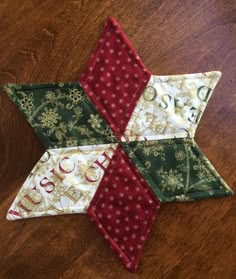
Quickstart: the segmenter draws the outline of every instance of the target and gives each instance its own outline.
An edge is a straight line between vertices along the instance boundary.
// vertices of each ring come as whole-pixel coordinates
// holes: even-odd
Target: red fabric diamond
[[[138,100],[150,78],[151,74],[146,68],[133,47],[122,30],[115,18],[109,17],[106,23],[96,48],[85,71],[80,80],[81,84],[99,111],[111,127],[118,139],[120,139],[125,129]]]
[[[122,149],[119,145],[115,153],[100,184],[96,193],[87,211],[88,216],[92,219],[105,238],[117,253],[123,263],[130,271],[134,272],[137,268],[143,247],[146,239],[149,233],[156,215],[157,211],[160,206],[160,202],[143,178]]]

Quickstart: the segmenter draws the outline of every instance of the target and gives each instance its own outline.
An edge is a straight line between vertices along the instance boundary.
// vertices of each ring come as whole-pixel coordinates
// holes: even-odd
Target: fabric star
[[[65,83],[18,85],[6,84],[4,89],[22,112],[46,148],[46,152],[36,165],[26,180],[7,214],[9,220],[60,214],[85,213],[89,216],[111,246],[117,253],[124,265],[131,271],[135,271],[139,262],[144,243],[150,231],[161,202],[186,201],[232,195],[232,191],[216,171],[200,150],[194,140],[194,134],[210,97],[221,75],[221,72],[213,72],[172,76],[159,76],[151,75],[115,19],[109,17],[93,54],[79,82]]]

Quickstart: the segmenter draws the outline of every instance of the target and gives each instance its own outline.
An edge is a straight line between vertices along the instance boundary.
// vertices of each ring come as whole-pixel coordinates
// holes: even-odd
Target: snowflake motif
[[[91,144],[101,144],[102,143],[99,139],[91,137],[90,140]],[[83,143],[85,146],[86,142],[86,139],[85,142]]]
[[[101,125],[102,121],[97,113],[96,115],[92,114],[91,114],[90,117],[91,118],[87,121],[91,124],[92,128],[101,128]]]
[[[184,187],[182,174],[175,170],[170,169],[168,172],[166,170],[165,172],[160,174],[162,180],[161,181],[160,188],[161,186],[162,191],[170,191],[174,192],[175,190],[179,190]]]
[[[188,171],[189,173],[189,168],[184,164],[179,164],[178,166],[177,164],[177,169],[178,167],[179,171],[187,173]]]
[[[47,100],[51,100],[55,98],[55,93],[52,91],[47,91],[45,95],[45,97]]]
[[[33,110],[34,106],[33,103],[33,99],[32,94],[28,95],[27,96],[24,92],[20,92],[22,95],[23,96],[21,100],[20,101],[21,108],[27,111],[27,113],[29,113]]]
[[[149,156],[153,154],[156,157],[160,156],[163,161],[165,158],[164,146],[161,144],[157,142],[146,142],[143,144],[139,146],[144,149],[143,150],[143,151],[145,155]],[[138,143],[137,147],[139,145]]]
[[[193,170],[197,171],[197,176],[199,179],[203,179],[211,175],[210,174],[210,173],[206,166],[199,161],[199,164],[193,166]]]
[[[51,201],[51,205],[55,204],[56,203],[61,201],[61,197],[63,197],[65,190],[66,190],[64,186],[59,186],[55,187],[53,194],[53,197]]]
[[[41,122],[43,128],[48,128],[52,129],[55,128],[58,122],[59,121],[61,120],[61,116],[58,115],[57,110],[56,108],[52,109],[49,109],[46,107],[44,112],[38,117]]]
[[[69,147],[74,147],[78,145],[78,143],[76,139],[74,138],[68,138],[66,141],[66,146]]]
[[[112,141],[115,139],[114,135],[112,131],[108,126],[104,132],[103,131],[104,136],[105,136]]]
[[[82,91],[75,88],[74,89],[70,89],[68,98],[75,104],[76,104],[80,101],[83,101],[84,99],[83,93]]]
[[[175,154],[175,156],[176,160],[181,161],[183,161],[186,157],[185,152],[181,150],[180,151],[176,151]]]

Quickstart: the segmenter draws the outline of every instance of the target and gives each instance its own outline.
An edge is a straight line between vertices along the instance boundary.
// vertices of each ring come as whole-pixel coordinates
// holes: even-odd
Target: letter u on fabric
[[[79,213],[85,213],[92,199],[103,176],[106,168],[109,164],[109,160],[104,161],[105,156],[111,159],[116,148],[117,144],[104,144],[102,145],[95,145],[50,149],[46,151],[29,175],[8,212],[7,219],[11,220],[44,216]]]
[[[47,150],[27,178],[9,210],[7,216],[9,220],[61,214],[85,213],[89,216],[120,258],[125,267],[132,271],[137,269],[144,243],[152,227],[160,202],[187,201],[233,195],[232,191],[200,150],[194,140],[194,134],[210,97],[221,75],[221,72],[212,72],[171,76],[161,76],[151,75],[115,19],[109,17],[91,58],[79,82],[19,85],[6,84],[3,89],[22,112]]]

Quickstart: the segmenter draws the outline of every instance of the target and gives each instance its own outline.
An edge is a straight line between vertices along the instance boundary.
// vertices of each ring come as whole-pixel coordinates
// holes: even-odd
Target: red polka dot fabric
[[[92,219],[105,238],[116,252],[127,269],[133,272],[137,269],[144,243],[149,233],[156,215],[157,211],[160,206],[160,202],[120,146],[119,146],[115,153],[100,184],[96,193],[87,211],[88,216]]]
[[[104,118],[108,123],[119,140],[122,135],[123,134],[134,109],[151,76],[150,72],[146,68],[124,33],[115,18],[109,17],[106,23],[103,31],[96,48],[84,73],[79,81],[90,98]]]

